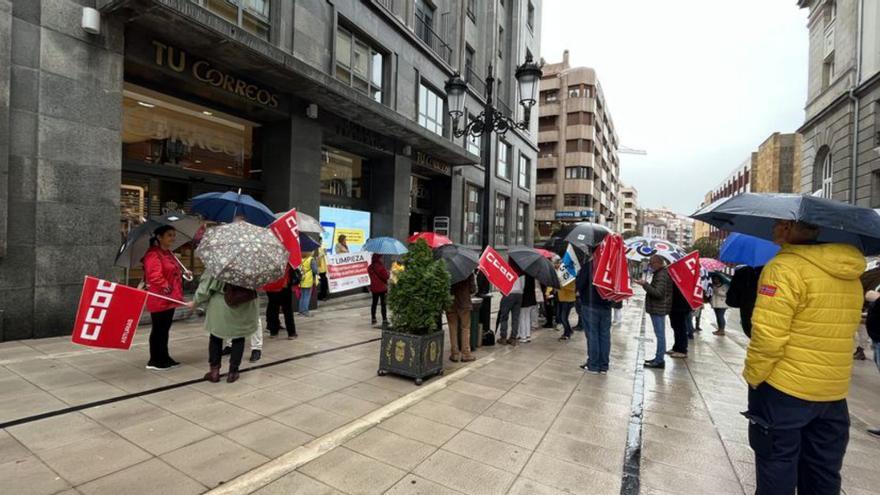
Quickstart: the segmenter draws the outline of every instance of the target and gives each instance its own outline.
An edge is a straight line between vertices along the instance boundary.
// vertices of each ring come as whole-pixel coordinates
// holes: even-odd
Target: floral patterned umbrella
[[[722,271],[727,268],[726,264],[716,259],[710,258],[700,258],[700,262],[701,266],[710,272],[717,271]]]
[[[237,222],[208,229],[195,253],[205,263],[205,273],[224,282],[254,290],[278,279],[284,275],[288,259],[287,250],[268,229],[260,227],[244,222]]]

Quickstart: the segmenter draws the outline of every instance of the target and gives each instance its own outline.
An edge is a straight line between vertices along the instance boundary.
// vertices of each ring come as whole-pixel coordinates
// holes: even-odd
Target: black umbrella
[[[866,255],[880,254],[880,215],[873,210],[827,199],[804,195],[744,193],[736,196],[718,201],[694,213],[691,218],[702,221],[723,230],[742,233],[773,241],[773,227],[778,220],[800,221],[819,227],[820,231],[817,241],[823,243],[843,243],[852,245],[858,248]]]
[[[125,241],[119,249],[115,261],[115,265],[129,268],[133,268],[141,265],[143,256],[150,247],[150,240],[155,229],[164,225],[173,226],[177,233],[176,241],[170,248],[174,250],[194,239],[201,225],[200,220],[194,216],[177,213],[170,213],[162,216],[149,218],[142,224],[132,229],[129,233]]]
[[[509,257],[520,269],[524,273],[533,277],[543,285],[558,288],[561,286],[553,263],[539,252],[532,248],[522,246],[510,248],[508,252]]]
[[[474,272],[479,263],[480,254],[473,250],[465,247],[459,244],[447,244],[437,248],[433,251],[435,259],[442,259],[446,265],[447,270],[450,274],[450,283],[453,284],[463,281]]]
[[[563,256],[567,247],[566,243],[570,243],[584,253],[588,253],[602,241],[607,234],[612,233],[609,229],[599,224],[584,222],[580,222],[563,226],[559,231],[555,232],[545,244],[545,248]]]

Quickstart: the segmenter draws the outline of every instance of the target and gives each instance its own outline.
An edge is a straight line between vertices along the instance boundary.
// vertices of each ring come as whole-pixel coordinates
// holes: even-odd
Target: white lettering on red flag
[[[487,247],[481,255],[478,266],[481,272],[486,276],[490,283],[499,289],[505,296],[509,294],[518,276],[510,265],[506,261],[502,259],[498,252],[491,247]]]
[[[703,298],[704,294],[702,286],[699,282],[700,276],[699,252],[695,251],[668,266],[668,272],[670,277],[678,288],[682,295],[687,299],[689,304],[692,309],[696,309],[703,304]]]
[[[75,321],[72,337],[72,343],[93,347],[129,350],[148,295],[146,291],[110,282],[92,277],[86,277]]]
[[[302,262],[302,256],[300,246],[298,225],[296,209],[294,208],[281,217],[275,220],[269,227],[270,229],[289,252],[289,264],[294,268],[298,268]]]

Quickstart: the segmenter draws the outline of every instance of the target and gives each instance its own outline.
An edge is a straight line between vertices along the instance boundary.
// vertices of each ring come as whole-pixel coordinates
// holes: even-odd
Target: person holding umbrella
[[[593,256],[589,256],[584,261],[575,281],[582,312],[581,321],[585,325],[584,329],[587,343],[587,361],[580,367],[588,373],[606,375],[610,364],[610,337],[612,313],[612,302],[601,297],[593,283],[594,264],[595,260]]]
[[[376,314],[377,305],[381,300],[381,306],[382,326],[386,327],[388,324],[386,302],[386,297],[388,290],[388,283],[390,275],[384,264],[382,255],[375,252],[372,256],[368,271],[370,282],[369,289],[372,295],[371,314],[371,323],[374,327],[377,323]]]
[[[170,225],[161,225],[154,230],[150,243],[150,247],[144,255],[143,260],[147,291],[178,300],[183,299],[182,272],[181,264],[171,250],[176,241],[176,229]],[[170,357],[168,346],[170,329],[172,324],[176,304],[156,297],[148,297],[146,307],[150,314],[152,326],[149,341],[150,357],[145,369],[157,371],[162,371],[176,367],[180,364]]]
[[[279,309],[284,317],[284,321],[289,341],[298,337],[292,307],[293,287],[299,283],[299,270],[288,266],[285,275],[277,281],[263,287],[267,295],[268,301],[266,308],[266,322],[270,337],[275,338],[279,334],[280,326]]]
[[[729,287],[721,276],[714,272],[711,276],[712,291],[711,306],[715,314],[717,330],[712,334],[718,336],[724,336],[726,327],[725,313],[729,307],[726,302]]]
[[[473,308],[471,299],[477,291],[476,280],[472,272],[465,279],[451,284],[450,291],[452,298],[452,302],[446,312],[449,330],[450,346],[450,362],[470,362],[476,359],[471,353],[470,342],[470,331],[471,319],[470,314]]]

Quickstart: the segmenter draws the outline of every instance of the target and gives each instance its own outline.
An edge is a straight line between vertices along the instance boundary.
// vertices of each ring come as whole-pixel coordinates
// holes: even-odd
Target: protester
[[[283,313],[285,326],[288,335],[288,339],[293,339],[297,337],[297,333],[292,308],[292,300],[293,296],[292,287],[299,283],[299,270],[288,266],[284,277],[278,281],[265,287],[268,299],[266,310],[267,327],[269,331],[270,337],[274,338],[279,334],[280,328],[279,310]]]
[[[316,282],[318,269],[316,259],[317,251],[307,253],[303,259],[301,264],[302,278],[300,285],[299,314],[306,317],[310,316],[309,310],[311,299],[311,293]]]
[[[880,370],[880,301],[880,293],[875,290],[866,292],[865,299],[869,303],[865,326],[868,335],[872,342],[873,352],[873,358],[879,372]],[[880,427],[876,428],[871,428],[867,430],[871,435],[880,438]]]
[[[477,290],[474,274],[470,274],[467,278],[452,285],[450,291],[452,298],[451,305],[447,308],[446,313],[448,323],[450,343],[450,361],[457,362],[470,362],[476,359],[471,353],[470,340],[471,312],[473,308],[471,299]]]
[[[566,341],[570,340],[573,333],[573,330],[569,320],[576,298],[576,282],[572,281],[557,290],[557,296],[559,308],[559,318],[563,327],[563,335],[558,339],[561,341]]]
[[[666,348],[665,329],[666,316],[670,313],[672,304],[672,282],[667,270],[665,259],[658,255],[654,255],[650,258],[648,267],[653,273],[652,279],[650,283],[643,279],[636,282],[644,288],[646,292],[645,310],[649,314],[657,343],[654,359],[645,361],[645,368],[665,369],[665,354]]]
[[[227,383],[235,382],[239,377],[239,370],[244,350],[244,337],[251,335],[258,330],[259,310],[256,291],[224,283],[210,276],[203,276],[190,307],[207,305],[205,327],[209,334],[209,357],[210,371],[204,376],[207,381],[217,383],[220,379],[223,339],[231,339],[231,351],[229,369],[227,376]]]
[[[748,398],[749,442],[755,453],[757,494],[837,494],[841,489],[840,471],[849,437],[850,420],[846,400],[852,373],[851,345],[853,336],[860,322],[863,297],[860,277],[866,266],[861,252],[853,246],[833,243],[817,244],[819,229],[804,223],[778,220],[773,228],[774,242],[783,248],[765,267],[761,275],[743,376],[749,385]]]
[[[349,248],[347,244],[347,236],[341,233],[338,237],[337,244],[335,245],[334,252],[336,254],[345,254],[349,253]]]
[[[537,308],[537,299],[535,293],[536,288],[535,283],[535,279],[531,276],[525,274],[520,314],[520,319],[518,337],[520,343],[531,343],[531,331],[534,319],[534,312]]]
[[[712,334],[719,336],[725,335],[726,322],[725,318],[725,314],[728,307],[726,303],[726,298],[729,288],[718,274],[713,274],[711,278],[712,288],[711,306],[713,309],[716,319],[717,330]]]
[[[500,345],[508,344],[515,347],[519,333],[520,317],[524,286],[524,276],[520,275],[515,282],[509,294],[501,298],[496,324],[496,330],[499,335],[497,342]],[[507,327],[509,317],[511,320],[512,331],[508,339]]]
[[[371,314],[371,325],[377,325],[376,312],[378,302],[381,301],[381,305],[382,327],[388,326],[386,303],[386,297],[388,290],[388,282],[390,275],[383,262],[382,255],[378,254],[373,254],[368,270],[370,281],[369,289],[372,295]]]
[[[669,316],[669,320],[674,333],[674,343],[672,349],[666,352],[671,358],[686,358],[688,354],[688,325],[687,321],[690,317],[691,309],[690,305],[687,299],[676,286],[672,284],[671,291],[673,296]]]
[[[587,259],[582,265],[575,282],[582,313],[581,320],[585,327],[587,350],[587,361],[579,367],[592,374],[606,374],[610,365],[610,335],[612,312],[612,302],[604,299],[600,296],[593,283],[594,259]]]
[[[556,291],[551,287],[541,284],[540,285],[543,302],[542,309],[545,319],[543,326],[543,328],[556,328],[556,322],[555,320],[557,312],[556,308],[557,304]]]
[[[146,283],[146,289],[150,292],[178,300],[183,299],[182,272],[180,264],[170,249],[176,239],[176,231],[173,226],[163,225],[154,230],[149,248],[142,259]],[[170,329],[172,325],[176,304],[167,300],[155,297],[147,297],[146,307],[150,314],[152,326],[149,339],[150,357],[145,369],[160,371],[176,367],[180,364],[170,357],[168,347]]]
[[[751,330],[752,326],[751,319],[757,297],[758,283],[763,267],[757,267],[743,266],[736,269],[725,298],[725,304],[730,307],[739,308],[740,320],[744,332],[749,338],[751,335]]]
[[[319,285],[317,300],[322,301],[329,299],[329,282],[327,274],[328,269],[328,265],[326,249],[323,246],[318,249],[318,259]]]

